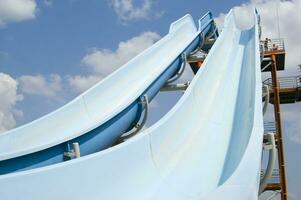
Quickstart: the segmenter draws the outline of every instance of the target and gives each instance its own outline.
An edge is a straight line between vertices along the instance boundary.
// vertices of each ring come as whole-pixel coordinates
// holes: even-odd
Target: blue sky
[[[68,0],[64,1],[53,1],[52,6],[46,6],[43,1],[39,1],[35,19],[17,23],[7,24],[5,28],[2,28],[0,33],[1,51],[8,53],[9,57],[1,61],[1,71],[16,76],[38,73],[47,74],[51,73],[70,74],[83,73],[83,69],[80,66],[80,61],[90,48],[95,47],[101,48],[116,49],[119,42],[127,40],[146,31],[153,31],[163,36],[168,30],[169,24],[173,21],[189,12],[196,19],[206,12],[210,7],[213,13],[217,14],[221,12],[225,12],[240,1],[230,1],[226,5],[222,5],[217,1],[212,1],[211,5],[191,6],[192,5],[200,4],[199,1],[175,1],[179,3],[172,4],[168,1],[157,1],[153,3],[152,11],[148,19],[135,19],[125,21],[119,18],[110,2],[97,0],[81,1]],[[155,17],[158,13],[162,17]]]
[[[124,17],[117,14],[118,10],[114,6],[112,1],[91,0],[87,1],[71,0],[64,1],[36,1],[35,18],[17,23],[15,22],[8,23],[0,29],[0,52],[2,52],[0,58],[0,66],[1,72],[8,74],[15,78],[25,75],[32,75],[30,76],[42,75],[46,77],[50,74],[57,74],[63,77],[69,75],[88,74],[92,71],[83,66],[82,60],[84,56],[94,48],[116,50],[120,41],[126,41],[147,31],[154,32],[161,36],[167,33],[170,23],[189,12],[196,20],[210,9],[216,16],[221,12],[226,12],[233,6],[240,3],[240,1],[230,1],[225,5],[221,5],[219,1],[213,1],[209,3],[201,3],[198,1],[177,1],[173,3],[169,1],[151,1],[151,8],[146,12],[145,16],[138,16],[131,19],[124,19]],[[34,96],[25,94],[24,100],[19,102],[17,106],[23,110],[24,118],[18,119],[20,123],[24,123],[50,111],[57,107],[76,95],[78,93],[63,93],[62,101],[58,101],[54,102],[47,100],[47,106],[45,106],[45,100],[43,95],[35,94]],[[144,1],[134,1],[133,5],[139,9],[143,5]],[[31,102],[35,102],[36,108],[31,107]]]
[[[216,18],[217,23],[221,27],[224,15],[235,5],[242,24],[247,23],[248,19],[246,12],[250,7],[250,2],[236,0],[222,1],[214,0],[210,1],[190,0],[171,1],[147,0],[46,0],[37,1],[33,0],[18,0],[14,1],[0,0],[0,74],[0,93],[3,97],[0,101],[0,132],[33,120],[61,106],[92,85],[106,76],[132,57],[158,40],[167,33],[170,23],[187,13],[191,14],[195,20],[210,10]],[[279,11],[281,36],[285,38],[288,52],[287,63],[287,69],[282,75],[294,75],[299,74],[296,67],[301,61],[298,57],[301,47],[301,42],[299,36],[301,32],[301,20],[299,16],[301,9],[301,0],[280,2],[269,0],[254,1],[262,15],[262,21],[264,36],[277,37],[275,8],[278,6]],[[288,175],[292,197],[296,199],[301,198],[301,194],[297,186],[301,181],[301,174],[297,169],[301,167],[301,161],[296,153],[301,151],[300,114],[300,104],[282,106],[285,131],[289,132],[286,136],[288,167]],[[169,109],[181,95],[181,93],[173,93],[171,94],[160,94],[152,104],[153,111],[149,123],[153,123]],[[187,71],[182,81],[191,79],[191,72]],[[272,120],[271,111],[266,120]],[[23,9],[18,10],[16,4]]]

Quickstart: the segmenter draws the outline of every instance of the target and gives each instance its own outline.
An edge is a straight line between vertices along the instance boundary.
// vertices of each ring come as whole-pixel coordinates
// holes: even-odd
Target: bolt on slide
[[[122,199],[129,200],[137,199],[210,200],[225,199],[229,200],[258,199],[259,181],[263,133],[262,104],[262,88],[260,68],[259,33],[258,16],[254,13],[254,26],[247,30],[241,30],[237,27],[232,9],[226,17],[223,30],[210,51],[202,66],[183,95],[174,107],[161,119],[155,124],[138,135],[120,144],[99,152],[65,162],[25,171],[7,174],[0,176],[0,199],[21,199],[40,200],[42,196],[44,200],[62,199],[67,198],[96,200],[103,199],[118,200]],[[166,55],[173,54],[175,59],[182,51],[173,52],[179,44],[185,50],[184,44],[176,43],[169,45],[164,45],[153,51],[147,51],[151,61],[160,64]],[[189,37],[189,43],[197,32],[195,28],[191,28],[191,32],[180,34],[176,32],[169,33],[180,42]],[[141,70],[137,73],[144,74],[145,69],[135,66]],[[184,23],[192,23],[190,19]]]

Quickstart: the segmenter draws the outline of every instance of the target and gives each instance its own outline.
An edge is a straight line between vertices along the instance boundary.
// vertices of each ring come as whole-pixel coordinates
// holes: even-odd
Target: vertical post
[[[272,71],[271,69],[273,87],[274,93],[274,110],[276,129],[276,134],[278,142],[278,161],[280,177],[281,191],[281,198],[282,200],[286,200],[288,199],[287,192],[286,171],[285,159],[284,154],[284,147],[282,133],[281,115],[280,110],[279,86],[279,84],[277,78],[277,72],[276,59],[275,54],[271,54],[272,64]]]

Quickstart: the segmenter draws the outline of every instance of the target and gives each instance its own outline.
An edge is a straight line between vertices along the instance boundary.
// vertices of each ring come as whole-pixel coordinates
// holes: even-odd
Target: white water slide
[[[0,134],[0,175],[20,171],[37,168],[70,160],[75,155],[71,152],[77,149],[76,157],[77,155],[85,156],[102,150],[112,146],[125,132],[130,133],[137,132],[139,120],[142,116],[143,110],[147,110],[147,101],[151,101],[163,85],[178,78],[184,69],[185,57],[193,51],[207,39],[213,37],[217,37],[217,33],[211,13],[209,12],[199,19],[199,29],[197,29],[191,16],[187,15],[172,23],[169,30],[168,34],[149,48],[122,66],[109,76],[64,106],[34,121],[4,133]]]
[[[0,176],[0,199],[11,200],[46,200],[63,199],[84,200],[145,200],[149,199],[162,200],[206,200],[221,199],[225,200],[258,199],[258,193],[263,133],[262,106],[262,86],[260,68],[259,31],[256,14],[253,28],[246,30],[240,30],[236,25],[234,14],[231,10],[225,20],[223,31],[211,49],[204,63],[179,101],[166,115],[155,124],[129,140],[105,150],[72,160],[39,168]]]

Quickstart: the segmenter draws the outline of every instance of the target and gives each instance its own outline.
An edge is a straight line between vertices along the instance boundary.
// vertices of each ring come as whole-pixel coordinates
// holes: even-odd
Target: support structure
[[[280,104],[287,104],[299,102],[301,101],[301,77],[299,74],[299,76],[279,77],[277,78],[278,82],[279,86],[278,84],[279,90],[278,88],[280,100]],[[273,104],[274,100],[273,95],[274,97],[274,91],[273,87],[272,78],[268,78],[262,83],[266,86],[269,86],[270,88],[269,92],[271,97],[269,102]]]
[[[272,52],[271,57],[271,65],[272,69],[271,72],[273,85],[274,95],[274,111],[275,119],[276,131],[276,135],[278,143],[278,162],[280,179],[281,193],[281,199],[283,200],[288,200],[287,191],[286,168],[284,152],[284,145],[282,133],[281,113],[280,108],[279,86],[279,84],[277,79],[277,75],[276,56]]]
[[[272,102],[274,107],[275,125],[275,136],[277,146],[278,162],[278,167],[279,181],[277,182],[270,183],[266,185],[265,190],[280,190],[281,194],[281,200],[287,200],[288,198],[287,186],[286,169],[284,147],[284,143],[283,139],[281,118],[280,103],[281,103],[280,98],[280,86],[279,81],[277,77],[277,70],[284,70],[285,52],[283,39],[267,39],[262,42],[263,50],[263,54],[262,71],[271,71],[271,77],[269,86],[271,86],[269,92],[271,95],[270,102]]]

